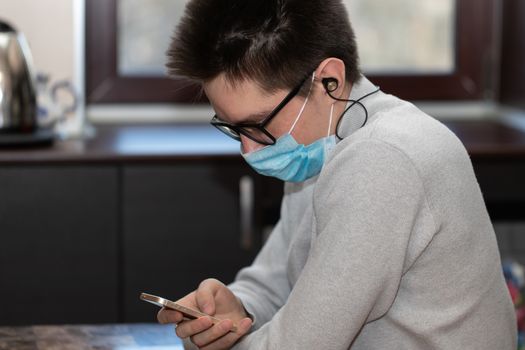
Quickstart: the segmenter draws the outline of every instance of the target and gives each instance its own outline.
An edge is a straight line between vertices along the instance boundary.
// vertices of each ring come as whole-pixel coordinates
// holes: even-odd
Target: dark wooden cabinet
[[[525,162],[516,160],[511,158],[500,157],[493,159],[473,159],[473,163],[477,179],[480,185],[490,216],[493,221],[524,221],[525,209]]]
[[[117,321],[117,264],[115,253],[117,246],[117,172],[114,167],[98,166],[5,166],[0,168],[0,325],[17,325],[51,323]]]
[[[260,247],[260,230],[256,228],[253,216],[255,200],[255,173],[239,160],[228,162],[182,162],[170,165],[147,165],[125,166],[123,170],[123,247],[125,304],[124,321],[129,322],[154,320],[157,310],[150,305],[139,301],[139,292],[148,292],[176,300],[195,289],[202,280],[213,277],[222,281],[226,284],[232,282],[238,269],[251,263]],[[247,228],[241,217],[246,214],[253,219]],[[246,203],[242,203],[242,196],[253,197]],[[248,181],[248,187],[241,190],[243,181]],[[252,243],[246,245],[246,238]]]
[[[277,222],[283,183],[258,176],[241,158],[221,159],[210,158],[206,160],[181,160],[168,163],[164,162],[61,165],[0,166],[0,325],[12,325],[80,323],[144,322],[155,320],[157,308],[139,300],[139,292],[149,292],[176,300],[194,290],[203,279],[213,277],[230,284],[239,269],[251,263],[262,245],[262,228]]]

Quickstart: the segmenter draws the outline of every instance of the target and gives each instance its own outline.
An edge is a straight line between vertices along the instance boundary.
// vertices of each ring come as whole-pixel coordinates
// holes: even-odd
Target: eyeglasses
[[[269,115],[264,118],[261,122],[255,123],[246,123],[230,124],[219,119],[217,115],[213,117],[210,123],[215,127],[228,136],[238,141],[241,141],[241,134],[260,144],[267,145],[273,145],[276,143],[276,139],[266,128],[266,126],[300,91],[304,82],[308,79],[309,75],[301,81],[299,85],[292,90],[290,92]]]

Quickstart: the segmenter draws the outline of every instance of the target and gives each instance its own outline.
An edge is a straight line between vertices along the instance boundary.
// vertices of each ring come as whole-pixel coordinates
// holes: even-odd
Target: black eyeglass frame
[[[238,141],[241,141],[240,134],[242,134],[256,142],[267,146],[276,144],[276,139],[265,127],[299,92],[303,85],[310,75],[307,75],[300,83],[300,84],[290,91],[280,103],[272,111],[272,112],[261,121],[256,123],[245,123],[231,124],[220,120],[216,114],[209,123],[228,136]],[[245,128],[256,129],[263,133],[270,138],[271,142],[267,142],[256,138],[244,129]],[[222,128],[226,128],[236,133],[235,135]]]

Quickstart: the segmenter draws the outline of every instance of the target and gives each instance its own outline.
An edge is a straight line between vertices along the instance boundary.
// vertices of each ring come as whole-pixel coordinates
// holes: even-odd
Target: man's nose
[[[240,136],[241,138],[242,153],[245,154],[250,153],[264,147],[265,146],[261,144],[252,140],[246,136],[241,134]]]

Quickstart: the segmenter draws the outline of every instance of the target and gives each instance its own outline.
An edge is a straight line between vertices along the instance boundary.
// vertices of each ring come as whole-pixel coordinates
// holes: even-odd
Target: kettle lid
[[[0,19],[0,33],[4,33],[15,32],[17,31],[8,23]]]

